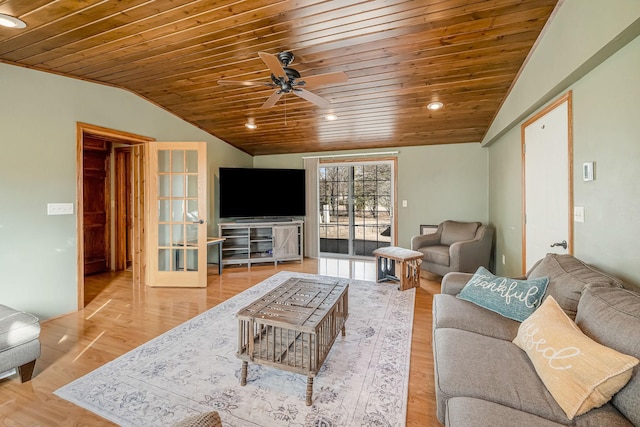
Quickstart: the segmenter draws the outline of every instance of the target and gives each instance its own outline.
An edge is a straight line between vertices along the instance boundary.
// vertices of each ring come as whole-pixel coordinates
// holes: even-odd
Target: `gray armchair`
[[[488,269],[492,246],[494,230],[491,226],[483,225],[479,222],[460,222],[448,220],[441,223],[435,233],[415,236],[411,238],[411,249],[424,253],[421,269],[443,276],[450,272],[457,272],[474,273],[480,265]]]

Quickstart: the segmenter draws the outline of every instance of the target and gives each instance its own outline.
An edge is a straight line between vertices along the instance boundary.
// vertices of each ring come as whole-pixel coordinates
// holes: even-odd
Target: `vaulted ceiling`
[[[382,148],[481,141],[484,135],[558,0],[280,0],[0,0],[0,12],[20,18],[28,25],[22,29],[0,28],[0,61],[111,85],[130,90],[251,155],[295,153],[363,148]],[[304,77],[344,71],[349,81],[308,87],[309,91],[332,102],[322,108],[292,93],[284,94],[272,108],[260,108],[277,89],[266,85],[220,85],[219,79],[271,83],[270,70],[257,53],[276,55],[284,50],[295,54],[290,66]],[[441,101],[445,107],[434,112],[426,108],[431,101]],[[331,112],[339,118],[330,122],[324,117]],[[249,120],[256,124],[256,130],[244,127]]]

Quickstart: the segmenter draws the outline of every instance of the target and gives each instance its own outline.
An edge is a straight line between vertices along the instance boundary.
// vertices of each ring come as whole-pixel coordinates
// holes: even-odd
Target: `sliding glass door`
[[[380,162],[338,163],[334,164],[320,163],[318,171],[320,222],[319,226],[320,248],[321,253],[334,255],[339,254],[347,256],[373,256],[372,252],[379,247],[390,246],[394,236],[393,211],[395,204],[393,189],[393,161],[381,161]]]

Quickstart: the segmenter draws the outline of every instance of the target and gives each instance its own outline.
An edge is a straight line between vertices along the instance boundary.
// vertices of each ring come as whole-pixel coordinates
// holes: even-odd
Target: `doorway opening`
[[[91,294],[85,293],[85,275],[109,271],[131,270],[133,283],[142,283],[144,276],[144,233],[146,144],[155,139],[129,133],[78,122],[77,127],[76,162],[77,188],[77,241],[78,255],[77,259],[78,309],[84,308],[95,296],[95,288]]]
[[[352,257],[371,257],[376,248],[395,245],[397,223],[394,218],[395,198],[395,160],[373,160],[369,161],[330,163],[320,163],[318,170],[320,222],[319,227],[320,253],[327,255],[340,255]]]

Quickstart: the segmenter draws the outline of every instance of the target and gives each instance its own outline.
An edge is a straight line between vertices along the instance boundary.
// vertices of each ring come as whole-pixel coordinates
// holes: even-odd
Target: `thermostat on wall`
[[[583,181],[593,181],[594,179],[594,162],[587,162],[583,163]]]

